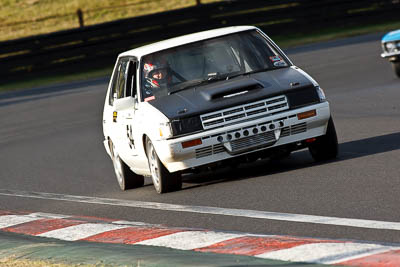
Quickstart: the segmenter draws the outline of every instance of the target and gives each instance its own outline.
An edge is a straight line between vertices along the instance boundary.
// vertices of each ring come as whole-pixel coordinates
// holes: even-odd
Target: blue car
[[[382,39],[382,43],[383,53],[380,55],[384,58],[387,58],[392,64],[392,66],[397,76],[400,78],[400,30],[395,30],[397,31],[392,31],[386,34]]]

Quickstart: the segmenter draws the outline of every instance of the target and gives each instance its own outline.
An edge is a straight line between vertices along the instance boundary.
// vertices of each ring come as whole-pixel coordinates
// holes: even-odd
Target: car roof
[[[228,27],[199,32],[181,36],[165,40],[140,47],[121,53],[118,57],[129,56],[134,56],[139,58],[145,55],[166,49],[182,45],[199,41],[212,38],[230,34],[243,31],[258,29],[253,26],[231,26],[233,27]]]

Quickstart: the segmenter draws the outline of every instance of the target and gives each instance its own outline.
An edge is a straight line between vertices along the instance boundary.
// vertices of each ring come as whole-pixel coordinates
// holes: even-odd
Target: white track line
[[[395,247],[386,246],[375,244],[353,243],[317,243],[313,244],[306,244],[287,249],[280,250],[256,255],[256,257],[268,259],[287,261],[294,261],[325,264],[333,264],[346,261],[363,257],[396,249]]]
[[[34,213],[22,215],[8,215],[0,216],[0,229],[17,225],[34,221],[42,219],[59,219],[71,217],[69,216],[59,215],[55,214],[36,212],[38,213]]]
[[[3,215],[5,216],[0,216],[0,229],[3,228],[11,227],[17,225],[33,221],[41,219],[41,218],[36,217],[32,217],[24,215]]]
[[[87,224],[82,224],[63,228],[51,231],[38,235],[42,237],[54,238],[67,241],[74,241],[86,238],[91,236],[109,231],[125,228],[129,226],[114,225],[110,224],[86,223]]]
[[[320,216],[297,214],[273,212],[252,210],[235,209],[201,206],[197,206],[179,205],[163,203],[126,200],[80,196],[48,193],[32,192],[19,191],[0,189],[0,195],[18,197],[34,198],[39,199],[53,200],[74,202],[96,204],[148,209],[152,209],[168,211],[186,212],[241,217],[283,221],[318,224],[354,227],[376,229],[393,230],[400,231],[400,222],[393,222],[370,220],[344,218]]]
[[[136,245],[140,245],[159,246],[166,247],[183,250],[192,250],[198,248],[204,247],[227,240],[244,236],[245,235],[219,232],[207,231],[187,231],[185,232],[180,232],[164,236],[135,243]]]

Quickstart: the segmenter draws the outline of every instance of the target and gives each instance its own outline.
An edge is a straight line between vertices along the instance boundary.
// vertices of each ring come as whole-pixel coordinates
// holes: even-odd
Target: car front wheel
[[[332,117],[331,117],[328,122],[327,130],[325,135],[316,138],[316,140],[309,146],[309,150],[312,156],[315,161],[321,161],[333,159],[337,157],[338,153],[338,143],[337,136],[334,124]]]
[[[170,173],[164,166],[160,160],[158,156],[150,139],[147,139],[146,144],[146,149],[148,161],[149,166],[153,183],[156,190],[158,194],[174,191],[181,189],[182,185],[182,181],[180,173]]]
[[[394,71],[398,78],[399,77],[400,79],[400,61],[396,62],[392,62],[392,66]]]
[[[142,187],[144,184],[144,177],[133,172],[120,157],[113,143],[110,140],[110,145],[113,165],[117,180],[118,183],[121,189],[122,190],[126,190],[134,188]]]

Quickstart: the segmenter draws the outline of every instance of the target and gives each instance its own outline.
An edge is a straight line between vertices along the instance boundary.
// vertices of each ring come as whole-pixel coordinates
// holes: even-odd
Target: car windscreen
[[[144,56],[141,61],[141,79],[142,101],[147,101],[174,93],[183,90],[201,85],[215,82],[221,80],[227,80],[240,75],[246,75],[252,73],[271,70],[278,68],[288,67],[290,65],[285,60],[267,41],[260,33],[255,30],[251,30],[223,36],[211,39],[201,41],[164,50]]]

